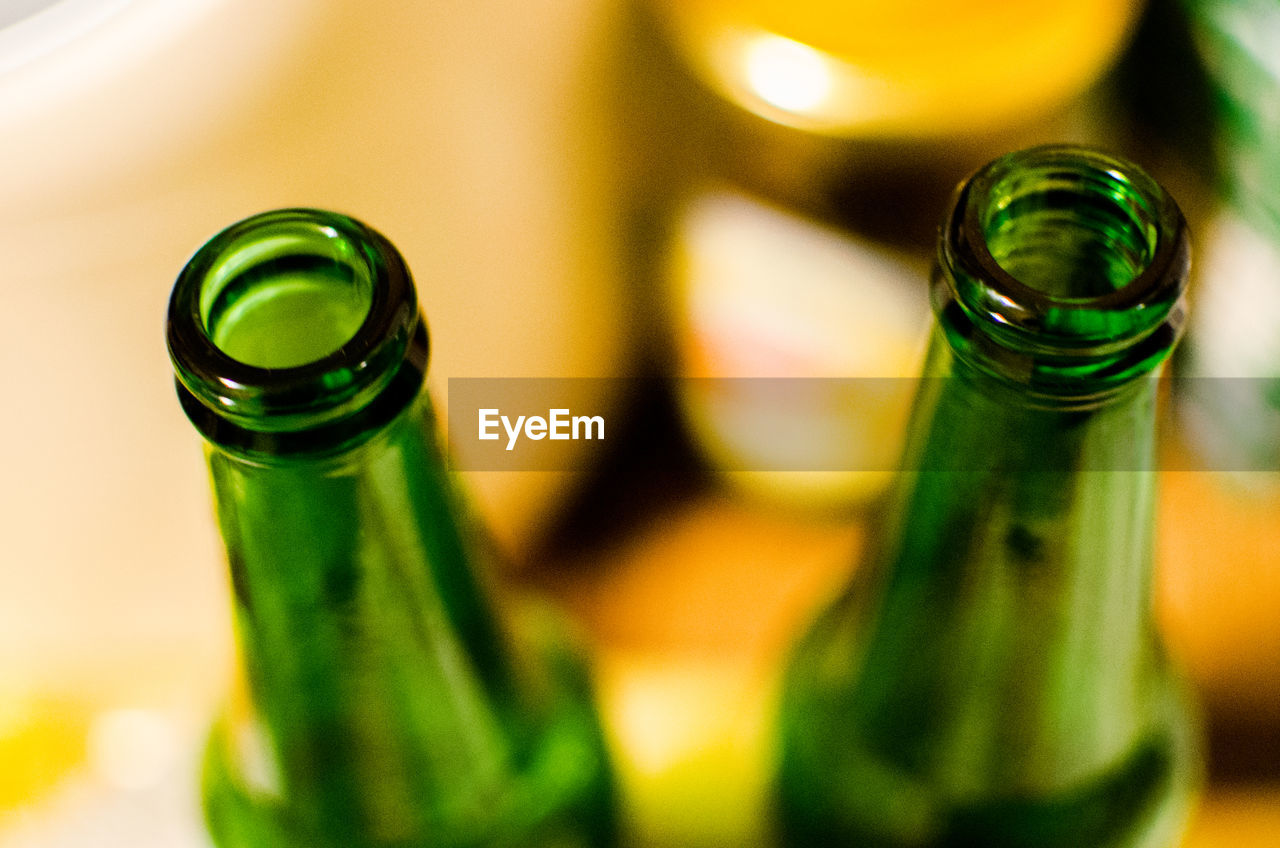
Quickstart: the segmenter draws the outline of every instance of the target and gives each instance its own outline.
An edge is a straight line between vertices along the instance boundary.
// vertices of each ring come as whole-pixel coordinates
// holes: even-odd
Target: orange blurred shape
[[[844,585],[853,567],[862,536],[862,526],[762,508],[719,492],[661,505],[641,530],[600,555],[608,567],[567,570],[570,574],[588,575],[562,587],[562,596],[599,642],[615,650],[670,650],[747,658],[747,662],[781,662],[783,652],[819,604]]]
[[[1204,800],[1193,818],[1188,833],[1179,848],[1272,848],[1280,842],[1280,787],[1273,786],[1254,789],[1212,792]]]
[[[1172,649],[1183,659],[1210,708],[1239,718],[1280,720],[1280,496],[1254,493],[1239,487],[1224,475],[1200,472],[1165,472],[1161,477],[1158,535],[1158,609]]]
[[[566,571],[587,578],[568,581],[556,591],[595,639],[601,710],[614,751],[630,842],[637,848],[697,848],[762,844],[772,758],[770,725],[775,678],[793,636],[821,603],[847,581],[862,534],[858,526],[777,513],[718,494],[704,494],[687,501],[676,499],[657,508],[643,528],[600,555],[609,567]]]

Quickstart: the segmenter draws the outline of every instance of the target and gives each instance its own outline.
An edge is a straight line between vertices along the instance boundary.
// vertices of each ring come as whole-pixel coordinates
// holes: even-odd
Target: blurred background
[[[230,603],[198,437],[178,410],[162,336],[168,288],[189,254],[221,226],[267,208],[305,204],[349,212],[385,232],[412,267],[432,336],[431,389],[444,406],[450,377],[648,378],[563,381],[565,405],[607,412],[622,430],[570,472],[470,472],[459,475],[508,556],[500,582],[555,598],[586,634],[621,782],[629,841],[638,846],[764,845],[773,689],[789,644],[822,603],[851,579],[889,473],[753,473],[776,460],[754,426],[777,402],[752,383],[695,378],[910,377],[918,373],[929,319],[925,288],[937,223],[958,180],[996,155],[1037,142],[1084,141],[1133,158],[1170,188],[1191,221],[1195,257],[1191,330],[1173,367],[1208,390],[1170,393],[1160,422],[1167,468],[1160,476],[1155,600],[1164,634],[1200,692],[1209,740],[1209,784],[1185,845],[1277,845],[1280,817],[1280,391],[1280,299],[1280,5],[1270,0],[1106,0],[836,3],[829,0],[477,0],[469,5],[342,0],[2,0],[0,17],[0,534],[0,846],[206,846],[198,812],[197,753],[232,669]],[[863,449],[896,450],[910,397],[891,394],[851,409],[816,410],[827,436],[806,441],[800,465],[854,468]]]

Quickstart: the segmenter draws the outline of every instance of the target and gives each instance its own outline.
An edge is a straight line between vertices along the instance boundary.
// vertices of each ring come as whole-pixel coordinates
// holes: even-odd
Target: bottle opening
[[[208,269],[200,305],[200,317],[209,340],[228,357],[258,368],[292,368],[316,362],[339,350],[356,335],[369,313],[373,298],[373,272],[358,248],[336,229],[321,222],[296,219],[277,222],[272,233],[253,232],[225,246],[216,263]]]
[[[1117,169],[1066,167],[1060,162],[1045,162],[1007,173],[994,180],[982,202],[981,231],[990,255],[1002,269],[1024,285],[1061,302],[1080,302],[1095,299],[1126,287],[1150,268],[1157,246],[1157,218],[1146,195]]]
[[[1189,248],[1185,222],[1175,202],[1156,181],[1134,164],[1102,152],[1071,145],[1052,145],[1009,153],[979,170],[962,188],[942,231],[933,294],[941,325],[956,355],[988,372],[1022,385],[1035,384],[1037,394],[1059,398],[1095,398],[1153,369],[1170,353],[1181,332],[1185,314],[1183,299],[1189,268]]]
[[[216,444],[257,456],[331,449],[381,425],[407,405],[422,384],[429,348],[426,328],[419,316],[413,283],[401,255],[386,238],[363,223],[340,214],[314,209],[282,209],[253,216],[222,230],[199,249],[179,274],[170,300],[167,335],[181,402],[196,426]]]
[[[1034,148],[1009,154],[982,168],[963,188],[944,230],[940,258],[958,301],[982,330],[1012,348],[1070,348],[1075,354],[1127,344],[1142,337],[1169,318],[1181,320],[1175,306],[1182,296],[1189,258],[1185,225],[1174,201],[1151,177],[1130,162],[1087,148],[1063,145]]]

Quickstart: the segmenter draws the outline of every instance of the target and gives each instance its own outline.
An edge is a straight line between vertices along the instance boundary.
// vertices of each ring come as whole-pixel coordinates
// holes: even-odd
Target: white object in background
[[[1223,208],[1211,219],[1202,238],[1187,341],[1187,381],[1180,384],[1179,412],[1190,441],[1209,470],[1223,470],[1239,487],[1263,495],[1280,495],[1280,372],[1280,246],[1231,210]]]
[[[696,196],[680,216],[670,284],[681,379],[679,393],[686,420],[712,465],[732,481],[756,493],[804,507],[840,509],[858,505],[877,494],[891,478],[922,359],[923,343],[930,320],[924,269],[884,249],[728,189],[711,189]]]

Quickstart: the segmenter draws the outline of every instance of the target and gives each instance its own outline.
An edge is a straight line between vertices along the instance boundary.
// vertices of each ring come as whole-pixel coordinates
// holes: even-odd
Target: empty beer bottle
[[[936,329],[913,413],[900,484],[860,576],[803,637],[788,669],[781,701],[778,822],[784,844],[919,848],[1169,848],[1178,836],[1200,771],[1196,727],[1183,688],[1161,648],[1151,610],[1155,375],[1180,335],[1189,254],[1182,214],[1160,186],[1130,163],[1082,148],[1057,146],[1016,152],[987,165],[963,186],[942,232],[932,287]]]
[[[539,624],[505,628],[482,587],[481,548],[461,515],[437,446],[431,406],[422,386],[429,342],[408,269],[387,239],[353,219],[324,211],[282,210],[250,218],[221,232],[199,250],[179,276],[169,305],[168,338],[182,408],[206,440],[219,523],[230,562],[243,686],[212,732],[205,761],[204,799],[211,835],[224,848],[297,848],[605,846],[613,841],[612,784],[586,677],[567,647],[550,635],[520,641],[512,636],[551,633]]]

